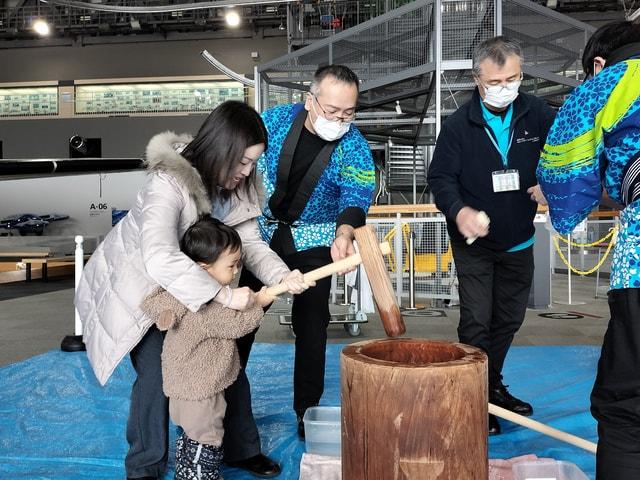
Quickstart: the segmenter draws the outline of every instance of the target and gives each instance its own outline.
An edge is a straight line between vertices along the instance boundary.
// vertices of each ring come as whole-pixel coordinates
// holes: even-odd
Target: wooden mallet
[[[358,244],[359,252],[344,259],[324,266],[304,274],[304,281],[315,281],[354,267],[362,263],[366,271],[374,298],[387,336],[394,337],[404,334],[406,330],[404,322],[395,298],[384,260],[382,254],[389,254],[391,250],[388,242],[378,243],[375,232],[371,226],[363,226],[355,230],[355,238]],[[282,283],[265,289],[268,295],[277,296],[287,291],[287,285]]]
[[[522,426],[578,447],[595,454],[598,446],[594,443],[584,439],[554,428],[542,423],[515,413],[493,404],[489,403],[488,408],[489,413]]]

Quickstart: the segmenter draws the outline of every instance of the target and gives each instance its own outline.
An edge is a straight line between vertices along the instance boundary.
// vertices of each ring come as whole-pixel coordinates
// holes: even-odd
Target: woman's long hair
[[[253,108],[242,102],[236,101],[227,101],[215,108],[207,118],[199,130],[196,136],[183,150],[182,156],[188,160],[200,174],[204,184],[213,201],[219,198],[227,199],[231,192],[218,188],[228,177],[233,167],[240,162],[247,148],[262,143],[267,149],[267,131],[261,117]],[[255,168],[238,188],[242,188],[246,193],[255,184]]]

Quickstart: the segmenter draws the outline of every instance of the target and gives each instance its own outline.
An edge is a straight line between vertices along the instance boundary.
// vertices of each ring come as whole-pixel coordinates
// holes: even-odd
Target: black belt
[[[621,188],[621,192],[623,203],[626,206],[639,199],[640,199],[640,152],[638,152],[630,161],[625,168]]]

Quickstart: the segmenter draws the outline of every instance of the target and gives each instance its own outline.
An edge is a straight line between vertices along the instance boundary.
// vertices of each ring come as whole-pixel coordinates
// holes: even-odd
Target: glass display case
[[[191,112],[210,111],[222,102],[229,100],[246,101],[246,95],[245,88],[240,82],[224,81],[206,81],[126,84],[94,85],[76,85],[75,90],[75,114],[119,114],[159,112]]]
[[[0,88],[0,117],[22,116],[20,117],[31,116],[58,115],[58,87],[53,87],[38,87],[16,88]]]

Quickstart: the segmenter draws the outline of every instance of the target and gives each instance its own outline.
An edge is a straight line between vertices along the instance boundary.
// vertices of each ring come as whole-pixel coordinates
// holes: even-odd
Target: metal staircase
[[[357,125],[371,142],[409,145],[413,149],[434,144],[443,119],[468,100],[475,87],[471,73],[471,58],[473,50],[480,42],[495,35],[505,34],[519,41],[524,53],[524,78],[522,89],[544,98],[553,105],[560,105],[568,92],[582,81],[583,74],[580,61],[583,47],[593,30],[590,26],[528,0],[417,0],[260,66],[256,70],[256,108],[263,110],[275,105],[301,100],[318,66],[332,63],[347,65],[359,75],[361,81]],[[385,162],[390,163],[383,171],[388,189],[406,189],[405,165],[388,153]],[[417,202],[431,148],[423,148],[416,151],[420,158],[412,163],[412,178],[413,201]]]

